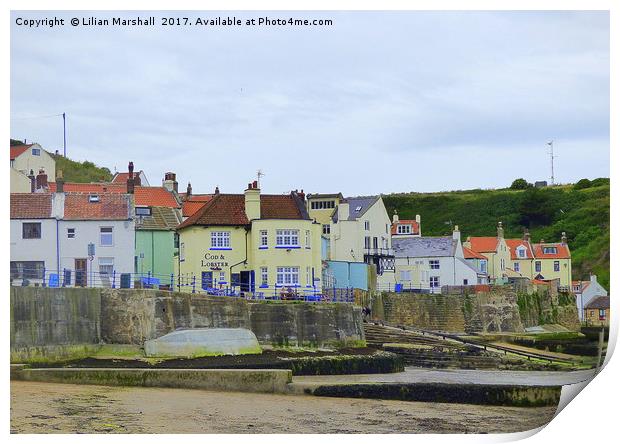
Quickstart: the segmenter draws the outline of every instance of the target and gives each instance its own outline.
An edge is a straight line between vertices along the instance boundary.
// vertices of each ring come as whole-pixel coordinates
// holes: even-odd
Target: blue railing
[[[36,286],[56,288],[67,287],[138,289],[142,288],[230,297],[237,297],[254,300],[325,302],[353,303],[354,299],[353,289],[325,289],[296,285],[254,285],[242,283],[233,284],[212,282],[202,282],[199,276],[191,274],[162,274],[126,272],[114,270],[108,273],[104,272],[67,269],[62,269],[60,273],[44,269],[28,270],[11,274],[11,286]]]

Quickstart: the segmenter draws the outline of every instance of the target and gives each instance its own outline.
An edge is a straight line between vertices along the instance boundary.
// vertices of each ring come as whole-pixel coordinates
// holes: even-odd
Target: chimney
[[[215,195],[219,195],[220,193],[219,187],[217,185],[214,192]]]
[[[459,228],[459,226],[457,225],[454,226],[453,235],[453,240],[456,240],[460,242],[461,238]]]
[[[524,230],[523,239],[524,241],[529,243],[531,238],[530,235],[529,230],[527,229]]]
[[[44,171],[43,169],[40,169],[38,174],[36,177],[36,188],[37,190],[41,189],[46,188],[48,187],[47,176]]]
[[[393,218],[392,219],[392,223],[396,223],[399,222],[399,217],[397,211],[398,210],[394,210]]]
[[[189,181],[187,186],[186,193],[186,201],[187,199],[188,201],[192,194],[192,187],[190,182]]]
[[[562,232],[561,241],[562,244],[565,245],[567,244],[567,237],[565,232]]]
[[[31,193],[33,193],[36,189],[35,181],[36,179],[33,171],[31,168],[30,173],[27,177],[30,179],[31,189]]]
[[[176,174],[172,172],[167,172],[161,185],[169,191],[174,191],[178,193],[178,183],[176,180]]]
[[[594,274],[590,273],[590,282],[593,283],[597,283],[597,276]]]
[[[247,217],[250,221],[260,219],[260,190],[257,185],[256,181],[248,184],[248,189],[246,189],[244,194],[245,198],[245,212]],[[219,194],[219,190],[216,189],[216,194]]]
[[[418,233],[421,237],[421,216],[418,214],[416,214],[415,219],[418,225]]]
[[[499,220],[497,228],[497,237],[500,238],[504,238],[504,231],[501,220],[500,222]]]
[[[58,170],[58,173],[56,179],[56,192],[59,193],[63,193],[64,191],[64,181],[63,177],[62,170]]]
[[[298,195],[303,202],[305,202],[305,194],[303,188],[298,194]]]
[[[338,221],[348,220],[349,218],[349,203],[343,200],[339,204],[337,209],[338,215]]]
[[[134,194],[135,187],[134,176],[134,167],[133,162],[130,161],[128,166],[129,176],[127,180],[127,193],[130,194]]]
[[[141,179],[140,174],[139,172],[134,175],[134,186],[141,186]]]

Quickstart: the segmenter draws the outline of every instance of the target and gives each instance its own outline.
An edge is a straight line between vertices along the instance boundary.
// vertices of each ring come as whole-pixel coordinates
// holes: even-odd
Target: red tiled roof
[[[129,178],[129,172],[116,172],[111,181],[111,183],[113,183],[126,184],[126,183]],[[134,172],[134,177],[139,175],[144,172],[141,170],[137,172]]]
[[[505,241],[510,250],[511,255],[511,259],[515,260],[524,259],[533,259],[533,252],[530,243],[524,240],[520,239],[505,239]],[[519,257],[516,250],[521,245],[525,247],[526,251],[526,257]]]
[[[469,239],[470,245],[470,249],[474,251],[479,253],[488,252],[496,252],[498,243],[498,237],[470,237]]]
[[[191,200],[189,201],[184,201],[182,205],[182,210],[184,218],[185,217],[190,217],[195,213],[207,203],[206,201],[195,201]]]
[[[413,220],[400,220],[397,222],[392,223],[391,230],[391,234],[394,235],[398,235],[397,230],[397,226],[400,225],[410,225],[411,227],[411,233],[407,233],[410,234],[419,234],[419,225],[417,221]]]
[[[569,248],[567,244],[559,243],[545,243],[543,244],[534,244],[533,247],[534,251],[534,255],[536,259],[567,259],[571,257]],[[557,247],[557,254],[543,253],[543,247]]]
[[[20,145],[10,146],[10,160],[13,160],[19,156],[27,150],[33,145],[31,144],[27,145]]]
[[[463,247],[464,257],[467,259],[487,259],[487,257],[464,246]]]
[[[99,202],[89,202],[89,193],[65,193],[64,220],[125,220],[129,218],[129,212],[131,196],[118,193],[106,193],[98,194]]]
[[[179,208],[180,206],[172,192],[163,187],[152,187],[136,186],[134,190],[135,198],[135,205],[142,206],[155,206],[173,208]]]
[[[65,182],[63,188],[65,192],[99,193],[126,193],[126,185],[105,183],[81,183]],[[49,190],[51,192],[56,192],[56,182],[48,182]]]
[[[51,218],[52,208],[52,195],[48,193],[11,193],[10,198],[10,219],[28,219]]]
[[[249,221],[245,212],[245,196],[242,194],[217,194],[184,222],[178,228],[183,228],[194,225],[248,225]],[[303,209],[303,203],[298,204],[298,198],[291,194],[287,195],[260,195],[261,215],[261,219],[305,219],[309,218]]]

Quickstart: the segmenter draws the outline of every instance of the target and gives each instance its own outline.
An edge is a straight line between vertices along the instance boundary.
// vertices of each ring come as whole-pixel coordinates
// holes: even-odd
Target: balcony
[[[380,275],[387,271],[391,272],[395,272],[395,260],[394,253],[393,249],[389,248],[364,248],[364,262],[375,265],[377,270],[377,274]]]

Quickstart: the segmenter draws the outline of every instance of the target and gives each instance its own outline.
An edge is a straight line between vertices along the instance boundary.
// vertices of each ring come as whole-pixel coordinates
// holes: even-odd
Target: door
[[[81,287],[87,287],[87,259],[75,259],[75,285]]]
[[[240,271],[240,287],[242,292],[255,292],[255,280],[254,269],[249,271]]]

